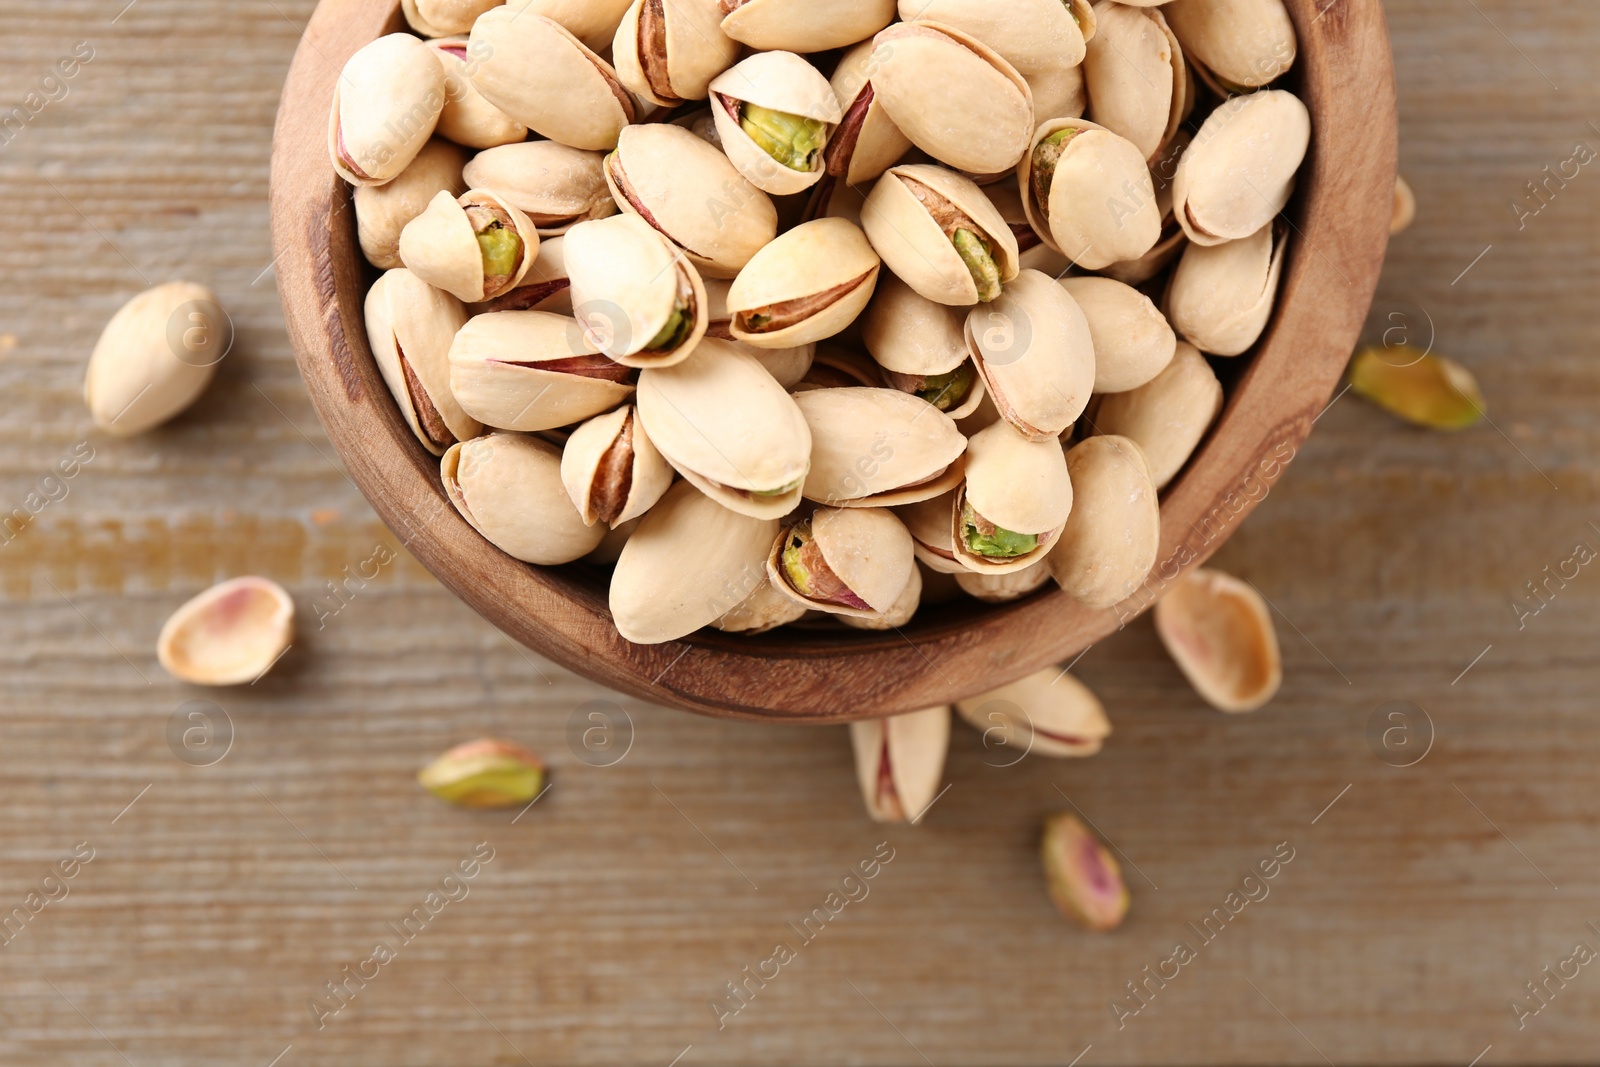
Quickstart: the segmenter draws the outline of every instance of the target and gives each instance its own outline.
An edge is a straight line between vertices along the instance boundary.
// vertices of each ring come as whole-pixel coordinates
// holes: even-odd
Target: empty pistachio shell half
[[[1060,443],[1055,440],[1029,440],[1004,421],[977,433],[968,443],[965,483],[957,490],[951,513],[952,546],[955,560],[968,570],[978,573],[999,574],[1020,571],[1046,558],[1059,537],[1074,506],[1074,491]]]
[[[680,481],[646,514],[618,560],[610,588],[610,607],[617,629],[624,638],[638,644],[655,644],[677,639],[713,623],[744,602],[767,579],[765,563],[778,528],[777,519],[760,519],[730,511],[699,491],[690,481]]]
[[[1283,0],[1173,0],[1160,8],[1189,58],[1199,64],[1223,92],[1235,92],[1266,85],[1286,73],[1294,63],[1297,50],[1295,31]]]
[[[597,548],[606,530],[603,525],[587,525],[570,500],[561,479],[561,449],[537,437],[496,433],[452,446],[441,460],[441,473],[447,496],[466,521],[491,543],[516,559],[540,565],[555,565],[575,561]]]
[[[869,38],[894,20],[895,0],[721,0],[721,6],[726,15],[721,27],[727,35],[751,48],[763,51],[781,50],[803,53],[817,52],[846,47]]]
[[[1248,238],[1210,246],[1192,244],[1185,250],[1167,289],[1166,306],[1174,327],[1202,352],[1222,356],[1239,356],[1255,344],[1271,318],[1285,255],[1288,233],[1287,224],[1277,220]]]
[[[438,119],[436,134],[459,144],[479,149],[522,142],[527,137],[527,127],[513,119],[481,96],[466,75],[467,64],[476,62],[478,57],[469,55],[469,39],[465,36],[454,36],[427,42],[441,65],[445,78],[446,101]]]
[[[985,734],[985,748],[1003,746],[1016,752],[1062,758],[1090,756],[1098,752],[1113,730],[1101,703],[1087,687],[1067,672],[1052,667],[975,697],[959,702],[954,706],[963,719]]]
[[[1281,90],[1264,90],[1227,99],[1208,117],[1177,165],[1173,188],[1173,210],[1191,242],[1208,246],[1248,237],[1265,227],[1286,205],[1294,189],[1295,178],[1309,146],[1310,122],[1306,106],[1292,94]]]
[[[1414,192],[1404,177],[1397,174],[1393,212],[1390,225],[1391,236],[1399,234],[1409,228],[1415,220],[1417,209],[1417,204]]]
[[[181,680],[200,685],[219,686],[246,684],[255,681],[276,663],[289,648],[293,637],[294,604],[288,593],[276,583],[261,577],[242,577],[219,583],[185,603],[165,622],[157,642],[158,659],[165,670]]]
[[[421,35],[434,38],[466,33],[478,17],[488,10],[501,4],[505,0],[402,0],[401,7],[408,24]]]
[[[366,332],[378,367],[404,418],[420,442],[436,457],[458,441],[472,439],[482,433],[482,425],[463,410],[451,391],[449,353],[456,334],[467,321],[466,309],[452,296],[425,283],[408,270],[398,269],[384,273],[368,292],[365,305]]]
[[[470,304],[491,300],[515,288],[531,268],[541,239],[531,220],[494,190],[472,189],[458,198],[445,191],[437,194],[426,210],[403,229],[399,244],[400,257],[409,270],[424,281]]]
[[[561,473],[567,492],[586,524],[601,522],[614,528],[642,515],[666,492],[674,478],[673,470],[652,443],[632,405],[628,405],[590,420],[574,431],[563,447]]]
[[[825,150],[833,130],[843,117],[840,104],[826,78],[797,54],[782,52],[757,52],[711,81],[711,110],[722,148],[732,163],[751,184],[778,196],[800,192],[818,182],[826,172]]]
[[[539,431],[568,426],[611,410],[630,399],[638,373],[599,353],[572,318],[540,311],[505,311],[476,315],[456,334],[449,353],[451,391],[465,411],[486,425],[508,430]]]
[[[761,348],[788,348],[832,337],[850,325],[870,302],[882,265],[861,229],[846,220],[828,218],[805,223],[788,230],[756,253],[739,273],[726,295],[732,334],[736,339]]]
[[[1046,820],[1041,847],[1041,856],[1050,898],[1063,915],[1096,932],[1110,931],[1121,924],[1131,906],[1131,896],[1123,880],[1119,864],[1109,849],[1073,813],[1059,813]]]
[[[1018,172],[1019,187],[1031,224],[1040,235],[1079,266],[1092,271],[1146,255],[1161,236],[1161,216],[1150,171],[1139,148],[1125,138],[1084,119],[1056,119],[1040,126]]]
[[[504,145],[480,152],[465,166],[464,177],[472,188],[492,189],[529,218],[541,236],[561,235],[579,222],[608,217],[618,212],[604,176],[604,154],[572,148],[555,141],[544,140]]]
[[[912,540],[901,521],[885,508],[820,508],[808,518],[785,527],[774,541],[767,562],[767,574],[774,587],[813,610],[862,618],[880,618],[894,608],[915,570]]]
[[[1202,354],[1190,344],[1179,341],[1173,360],[1156,378],[1134,390],[1104,396],[1094,418],[1098,432],[1131,438],[1143,452],[1156,488],[1163,489],[1184,466],[1223,407],[1223,390],[1214,372]]]
[[[421,40],[403,32],[382,37],[354,53],[336,81],[329,122],[329,151],[335,171],[352,185],[379,185],[391,180],[407,168],[431,137],[446,100],[445,77],[439,61]]]
[[[728,280],[705,278],[704,282],[707,294],[710,318],[706,337],[729,343],[757,359],[786,391],[797,387],[812,368],[817,346],[811,343],[785,348],[760,348],[733,339],[731,316],[726,301],[731,284]]]
[[[1037,123],[1043,123],[1060,118],[1075,118],[1083,116],[1089,106],[1083,69],[1081,65],[1047,70],[1025,75],[1033,97]]]
[[[841,122],[830,138],[825,154],[827,175],[852,186],[874,180],[911,150],[911,142],[894,123],[876,97],[873,81],[872,42],[864,39],[844,54],[830,81],[843,113]],[[832,212],[819,209],[811,217],[818,217]]]
[[[626,213],[605,219],[585,222],[574,227],[564,236],[564,253],[575,314],[599,349],[623,365],[645,368],[670,366],[687,358],[705,333],[709,321],[704,288],[698,271],[678,253],[672,244],[639,216]]]
[[[1099,32],[1089,45],[1083,65],[1090,104],[1087,114],[1097,123],[1131,141],[1148,161],[1155,158],[1175,133],[1188,109],[1188,80],[1182,50],[1158,7],[1140,7],[1104,0],[1095,4]]]
[[[777,590],[770,581],[764,579],[746,599],[711,624],[721,631],[757,635],[799,620],[810,610],[799,601]]]
[[[185,282],[171,282],[147,290],[125,303],[106,325],[90,357],[84,384],[84,400],[98,428],[120,437],[144,433],[174,417],[192,405],[211,382],[218,364],[231,348],[233,337],[232,321],[207,287]]]
[[[491,301],[472,306],[469,311],[472,315],[503,311],[540,310],[564,316],[571,316],[570,279],[565,266],[564,236],[541,238],[537,255],[532,266],[519,285]]]
[[[803,488],[804,498],[835,507],[894,506],[935,497],[950,491],[962,478],[960,460],[968,444],[951,418],[916,397],[895,389],[847,387],[813,389],[795,393],[794,399],[810,429],[812,440],[810,470]]]
[[[863,342],[881,368],[884,385],[921,397],[955,420],[975,411],[983,396],[983,387],[964,337],[965,316],[957,309],[923,298],[893,274],[882,282],[861,321]]]
[[[1026,151],[1035,124],[1031,88],[1014,67],[991,48],[958,29],[931,21],[892,25],[875,37],[872,80],[876,97],[895,124],[918,148],[959,171],[974,174],[997,174],[1016,166]]]
[[[905,627],[914,617],[922,604],[923,583],[921,568],[913,565],[908,582],[888,610],[882,613],[864,617],[847,614],[837,615],[837,620],[849,628],[880,632]]]
[[[760,519],[777,519],[797,507],[808,469],[813,437],[797,405],[756,359],[724,341],[704,340],[688,360],[670,367],[648,369],[641,374],[637,402],[639,415],[656,448],[690,482],[725,508]]]
[[[953,490],[937,496],[899,506],[894,510],[913,538],[913,549],[918,561],[935,573],[956,575],[971,574],[954,556],[951,517],[956,495]]]
[[[418,782],[442,801],[469,809],[499,809],[530,804],[544,790],[545,772],[543,764],[536,754],[514,743],[486,738],[461,744],[440,756],[418,773]]]
[[[1042,560],[1018,571],[996,574],[971,572],[963,569],[954,577],[961,590],[976,599],[989,603],[1008,603],[1022,598],[1034,592],[1049,582],[1051,575],[1047,560]]]
[[[1219,571],[1197,568],[1182,576],[1158,602],[1154,614],[1156,630],[1168,652],[1203,699],[1222,712],[1248,712],[1260,708],[1274,696],[1283,680],[1279,646],[1269,607],[1252,585]]]
[[[1095,393],[1113,393],[1135,388],[1151,380],[1169,364],[1176,350],[1176,337],[1172,327],[1150,299],[1132,287],[1109,278],[1084,276],[1063,278],[1059,282],[1074,299],[1086,317],[1095,350]]]
[[[360,185],[355,188],[353,198],[358,227],[358,235],[364,256],[373,266],[386,270],[404,266],[399,254],[399,239],[404,227],[425,210],[438,193],[445,191],[456,197],[467,189],[462,170],[467,165],[468,153],[457,144],[435,138],[424,146],[413,161],[400,175],[384,185]]]
[[[937,797],[949,743],[950,711],[948,705],[883,719],[852,722],[850,728],[858,781],[869,815],[877,822],[918,822]]]
[[[898,11],[904,22],[933,22],[952,27],[984,43],[1024,74],[1074,68],[1085,60],[1085,37],[1094,34],[1096,14],[1087,0],[1012,0],[1003,4],[990,0],[899,0]]]
[[[1160,537],[1159,498],[1141,449],[1131,439],[1110,434],[1086,438],[1067,452],[1066,459],[1073,490],[1073,507],[1065,528],[1049,557],[1050,568],[1060,587],[1072,598],[1096,610],[1112,607],[1136,593],[1157,561]]]
[[[600,52],[612,47],[618,28],[632,0],[506,0],[506,5],[516,15],[530,14],[543,16],[553,20],[568,30],[590,49]]]
[[[994,303],[972,309],[965,326],[966,338],[987,392],[1001,416],[1022,434],[1034,440],[1053,440],[1071,425],[1088,404],[1095,378],[1095,353],[1087,319],[1070,294],[1047,275],[1032,270],[1020,272]]]
[[[674,107],[686,100],[705,100],[708,95],[710,82],[737,61],[740,45],[725,35],[720,28],[723,14],[718,0],[634,0],[621,21],[613,42],[613,61],[619,78],[633,93],[661,107]]]
[[[1407,346],[1397,345],[1381,348],[1365,347],[1357,351],[1349,369],[1349,380],[1352,389],[1391,413],[1417,425],[1437,430],[1461,430],[1473,425],[1485,417],[1486,403],[1475,378],[1465,367],[1450,359]]]
[[[922,165],[894,166],[878,180],[861,213],[868,238],[894,274],[927,299],[951,306],[969,306],[998,299],[1003,284],[1017,277],[1019,252],[1014,234],[994,205],[973,181],[940,167]]]

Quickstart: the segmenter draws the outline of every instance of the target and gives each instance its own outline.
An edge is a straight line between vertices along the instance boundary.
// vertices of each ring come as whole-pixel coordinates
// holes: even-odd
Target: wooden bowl
[[[322,0],[301,42],[283,92],[272,156],[271,201],[278,282],[290,336],[312,400],[351,477],[416,557],[459,596],[510,636],[572,670],[642,699],[716,716],[800,722],[840,722],[946,704],[1075,656],[1154,602],[1165,584],[1212,554],[1280,476],[1333,391],[1366,316],[1386,249],[1396,167],[1397,125],[1391,56],[1379,0],[1305,0],[1287,0],[1299,34],[1299,55],[1290,80],[1313,115],[1312,147],[1288,214],[1293,230],[1277,313],[1253,356],[1237,361],[1221,418],[1184,473],[1163,494],[1160,561],[1142,593],[1115,610],[1089,611],[1051,585],[1025,600],[998,607],[971,602],[923,610],[902,633],[782,630],[755,638],[709,631],[657,647],[633,645],[617,635],[608,612],[605,571],[579,565],[548,570],[514,561],[483,539],[460,517],[442,492],[437,461],[415,441],[381,379],[365,338],[362,300],[373,276],[358,248],[349,188],[333,172],[326,151],[326,125],[333,87],[341,66],[360,46],[404,26],[396,0]]]

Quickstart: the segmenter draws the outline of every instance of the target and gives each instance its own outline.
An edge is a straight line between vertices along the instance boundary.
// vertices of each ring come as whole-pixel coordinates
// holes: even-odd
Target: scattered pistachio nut
[[[876,822],[918,823],[937,797],[948,748],[950,729],[950,707],[942,706],[883,719],[857,721],[850,724],[858,783],[869,814]]]
[[[1348,374],[1351,388],[1385,410],[1416,425],[1435,430],[1462,430],[1474,425],[1486,416],[1486,403],[1476,379],[1465,367],[1449,358],[1403,345],[1364,347],[1355,352]]]
[[[233,342],[233,324],[209,288],[192,283],[172,281],[132,297],[107,323],[90,357],[85,377],[84,400],[98,428],[118,436],[131,436],[153,429],[189,408],[205,390]]]
[[[1165,647],[1200,696],[1218,710],[1233,713],[1256,711],[1274,696],[1283,681],[1280,650],[1269,607],[1252,585],[1217,570],[1197,568],[1186,573],[1166,591],[1154,610],[1155,627]]]
[[[293,639],[294,604],[288,593],[276,583],[264,578],[251,576],[231,579],[210,588],[181,606],[164,624],[157,642],[158,659],[165,670],[182,681],[209,686],[228,686],[252,683],[266,673],[289,648]]]
[[[500,809],[530,804],[544,790],[545,770],[542,760],[528,749],[508,741],[486,738],[460,744],[440,756],[417,774],[419,783],[439,799],[456,806],[473,809]]]
[[[1131,895],[1124,882],[1119,864],[1111,852],[1075,814],[1063,812],[1046,818],[1041,847],[1041,856],[1050,898],[1063,915],[1096,933],[1114,929],[1122,923],[1131,905]]]
[[[985,747],[1002,746],[1017,753],[1062,758],[1086,757],[1098,753],[1112,729],[1100,700],[1081,682],[1066,671],[1052,667],[954,705],[956,710],[968,723],[984,734]]]

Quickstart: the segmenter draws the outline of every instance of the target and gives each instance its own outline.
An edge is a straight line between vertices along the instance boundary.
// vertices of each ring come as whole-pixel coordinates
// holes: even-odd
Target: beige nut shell
[[[894,123],[874,93],[862,118],[853,145],[846,145],[843,129],[836,132],[827,151],[828,173],[852,186],[870,182],[901,160],[912,147],[910,140]],[[848,50],[840,60],[829,82],[846,117],[864,92],[872,92],[871,79],[874,72],[872,40],[864,40]],[[835,158],[847,149],[849,153],[848,166]],[[831,207],[825,214],[837,214]]]
[[[860,228],[843,219],[825,218],[802,224],[786,231],[755,254],[735,278],[726,298],[733,338],[763,348],[786,348],[820,341],[838,334],[860,316],[874,293],[882,263]],[[741,314],[789,301],[815,296],[854,283],[852,287],[817,313],[781,330],[753,332],[741,326]]]
[[[634,396],[634,385],[540,368],[540,364],[600,354],[573,318],[532,309],[476,314],[456,335],[449,353],[451,391],[464,410],[487,426],[516,431],[541,431],[572,425],[617,407]]]
[[[777,51],[752,54],[710,82],[710,108],[723,151],[744,177],[757,187],[776,196],[801,192],[820,181],[825,174],[827,138],[843,117],[841,106],[827,79],[807,61],[792,52]],[[798,171],[777,162],[743,130],[723,97],[826,123],[824,141],[810,171]]]
[[[966,569],[979,573],[1000,574],[1020,571],[1046,558],[1074,508],[1074,491],[1063,452],[1057,440],[1029,440],[1003,421],[975,434],[968,443],[965,482],[957,492],[951,514],[951,539],[955,557]],[[1001,528],[1020,534],[1038,535],[1040,542],[1031,552],[1005,561],[980,557],[968,549],[962,534],[964,505]]]
[[[1089,118],[1133,142],[1147,160],[1153,160],[1173,137],[1188,110],[1189,77],[1180,45],[1162,15],[1162,8],[1132,6],[1112,0],[1100,0],[1095,4],[1098,26],[1097,37],[1089,44],[1084,64]]]
[[[84,399],[97,427],[120,437],[146,432],[174,417],[192,405],[208,386],[232,344],[232,324],[209,288],[192,283],[174,282],[154,287],[130,299],[109,320],[91,354],[85,378]]]
[[[985,748],[998,747],[1021,754],[1032,754],[1060,758],[1084,757],[1097,753],[1113,730],[1099,699],[1082,683],[1068,673],[1053,667],[956,704],[956,712],[983,735]]]
[[[1283,0],[1171,0],[1160,9],[1188,55],[1199,62],[1209,73],[1233,86],[1252,88],[1266,85],[1290,70],[1298,53],[1295,30]]]
[[[450,389],[450,350],[455,337],[469,316],[458,299],[422,281],[406,269],[387,271],[369,290],[365,304],[365,318],[368,340],[381,374],[404,418],[422,445],[438,457],[452,444],[481,435],[483,425],[463,410]],[[450,437],[446,440],[432,440],[417,407],[407,367],[419,384]]]
[[[660,499],[674,481],[674,470],[654,445],[632,405],[626,405],[613,411],[592,418],[573,431],[562,450],[561,477],[568,494],[586,524],[593,525],[601,520],[594,503],[596,484],[603,476],[606,457],[619,440],[631,417],[632,460],[628,470],[628,489],[623,508],[609,526],[616,529],[641,516]]]
[[[506,5],[486,12],[473,26],[470,45],[478,61],[470,70],[471,83],[483,97],[514,119],[543,136],[579,149],[606,150],[613,148],[622,129],[636,118],[634,102],[609,64],[556,21]]]
[[[1087,319],[1071,295],[1046,274],[1024,269],[994,303],[971,310],[964,331],[986,389],[1002,417],[1024,435],[1036,440],[1054,439],[1070,426],[1088,405],[1095,379],[1095,353]]]
[[[671,366],[687,359],[704,336],[709,323],[706,293],[698,272],[665,237],[636,215],[626,213],[576,225],[564,235],[564,260],[571,284],[571,296],[576,318],[585,325],[600,349],[622,365],[642,368]],[[667,324],[681,301],[693,317],[692,327],[679,343],[665,351],[646,348]]]
[[[960,30],[988,46],[1025,75],[1078,67],[1086,57],[1086,37],[1096,34],[1096,12],[1086,0],[899,0],[898,11],[904,22],[934,22]]]
[[[1018,170],[1018,182],[1029,222],[1042,239],[1086,270],[1097,270],[1145,255],[1161,237],[1161,214],[1146,159],[1132,142],[1087,120],[1062,118],[1040,125]],[[1051,182],[1046,210],[1040,208],[1032,182],[1034,148],[1055,133],[1067,128],[1081,130],[1066,143]]]
[[[894,510],[913,537],[914,552],[919,562],[935,573],[957,576],[970,573],[954,557],[951,516],[956,493],[952,490],[938,496],[901,505]]]
[[[759,51],[781,50],[802,53],[820,52],[849,46],[871,37],[894,20],[895,0],[746,0],[723,19],[722,29],[729,37]]]
[[[1049,557],[1049,566],[1060,587],[1075,600],[1097,610],[1112,607],[1136,593],[1156,563],[1160,538],[1159,499],[1141,449],[1131,439],[1113,435],[1089,437],[1068,451],[1066,458],[1074,494],[1073,512]]]
[[[978,600],[988,603],[1008,603],[1031,594],[1048,583],[1051,577],[1047,558],[1032,564],[1022,570],[1000,574],[976,573],[962,568],[955,576],[956,583],[962,591]]]
[[[877,822],[918,822],[937,798],[949,744],[950,707],[942,706],[883,719],[858,721],[849,724],[858,782],[869,815]]]
[[[164,624],[157,641],[158,659],[164,669],[181,680],[200,685],[223,686],[253,683],[275,664],[289,648],[293,637],[294,603],[283,587],[265,578],[250,576],[225,581],[206,590],[181,606]]]
[[[523,142],[528,133],[527,127],[513,119],[487,100],[474,88],[465,72],[470,59],[469,40],[465,35],[429,41],[429,46],[437,57],[445,77],[446,100],[436,126],[436,134],[461,145],[480,149]]]
[[[960,460],[968,444],[951,418],[915,396],[894,389],[853,387],[810,389],[793,395],[813,436],[809,473],[802,492],[806,499],[837,507],[896,506],[949,493],[963,476]]]
[[[781,559],[789,532],[783,529],[775,539],[767,561],[768,579],[779,591],[812,609],[836,615],[870,619],[881,618],[894,609],[916,570],[912,538],[896,515],[884,508],[820,508],[810,517],[812,536],[828,567],[852,593],[869,605],[869,611],[816,600],[803,596],[788,579]]]
[[[611,47],[621,21],[630,5],[631,0],[506,0],[506,6],[516,14],[544,16],[560,24],[593,51],[602,52]]]
[[[1151,380],[1170,363],[1176,350],[1177,338],[1171,325],[1149,297],[1128,285],[1110,278],[1087,276],[1063,277],[1059,283],[1075,300],[1087,319],[1095,353],[1095,375],[1094,392],[1098,394],[1120,392],[1140,386]]]
[[[401,8],[408,24],[423,37],[437,38],[466,33],[478,17],[493,7],[499,6],[506,0],[401,0]]]
[[[1287,247],[1288,226],[1276,220],[1248,238],[1211,246],[1191,244],[1183,254],[1169,284],[1165,303],[1174,325],[1186,339],[1202,351],[1217,356],[1239,356],[1251,348],[1263,333],[1272,314]]]
[[[1286,206],[1295,188],[1295,177],[1310,144],[1310,114],[1297,96],[1283,90],[1263,90],[1230,98],[1211,113],[1178,163],[1173,182],[1173,209],[1182,228],[1194,244],[1213,245],[1250,236],[1271,222]]]
[[[674,107],[687,100],[704,100],[708,95],[710,82],[737,61],[740,45],[725,35],[721,28],[722,15],[719,0],[634,0],[622,19],[613,40],[612,55],[618,77],[630,91],[659,107]],[[647,3],[658,3],[663,25],[667,79],[671,94],[660,93],[653,85],[641,59],[641,21]]]
[[[441,475],[446,494],[461,515],[486,539],[517,560],[540,565],[556,565],[573,562],[597,548],[607,529],[602,525],[588,526],[572,504],[561,481],[561,452],[556,446],[535,436],[496,433],[452,446],[441,459]]]
[[[1129,437],[1140,447],[1149,466],[1151,477],[1158,490],[1165,487],[1186,464],[1223,406],[1223,392],[1220,382],[1201,353],[1187,342],[1179,342],[1174,358],[1167,368],[1145,385],[1123,393],[1110,394],[1101,401],[1095,419],[1098,432]]]
[[[619,211],[606,183],[602,153],[572,148],[556,141],[546,140],[496,146],[480,152],[464,167],[463,178],[471,187],[494,189],[506,202],[520,210],[531,220],[541,237],[562,235],[579,222],[608,217]]]
[[[1197,568],[1182,576],[1159,601],[1154,612],[1155,627],[1165,647],[1201,697],[1220,711],[1237,713],[1257,710],[1275,695],[1282,681],[1281,654],[1269,607],[1252,585],[1219,571]]]
[[[439,62],[424,42],[405,32],[387,35],[363,47],[348,60],[335,85],[328,126],[329,153],[336,172],[351,185],[382,185],[402,173],[430,139],[446,100],[445,77]],[[344,161],[346,157],[360,169],[360,174]]]
[[[892,271],[925,298],[951,306],[971,306],[979,303],[979,291],[971,273],[939,223],[905,182],[915,181],[952,204],[976,223],[990,246],[1002,284],[1017,277],[1019,253],[1016,238],[998,210],[980,188],[969,179],[941,167],[925,165],[905,165],[892,168],[877,181],[862,210],[862,221],[869,240]]]
[[[463,168],[468,165],[468,150],[452,142],[435,138],[424,146],[410,165],[394,179],[382,185],[360,185],[354,188],[353,200],[358,226],[358,237],[364,256],[373,266],[386,270],[404,266],[399,254],[399,237],[405,226],[424,211],[439,192],[446,191],[457,197],[467,189]]]
[[[514,289],[530,271],[538,251],[540,236],[530,219],[494,190],[472,189],[458,197],[441,191],[423,212],[400,232],[399,255],[408,269],[424,281],[451,294],[465,303],[479,303]],[[493,292],[486,288],[482,251],[466,209],[475,205],[496,205],[509,217],[523,245],[517,270]]]

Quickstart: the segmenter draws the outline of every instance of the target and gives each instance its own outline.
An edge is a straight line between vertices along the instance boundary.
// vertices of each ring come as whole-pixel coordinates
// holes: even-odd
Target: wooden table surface
[[[1257,583],[1278,609],[1288,678],[1268,710],[1228,719],[1203,708],[1142,622],[1088,652],[1077,672],[1103,696],[1117,730],[1098,759],[999,767],[972,731],[957,728],[944,796],[921,828],[877,828],[862,815],[845,731],[724,724],[621,700],[514,647],[404,556],[340,602],[328,587],[394,541],[339,470],[301,388],[275,296],[266,211],[267,158],[277,94],[313,0],[2,0],[0,107],[38,110],[0,135],[0,509],[38,512],[0,551],[0,916],[24,909],[0,939],[0,1064],[526,1064],[1081,1064],[1593,1062],[1600,1031],[1600,966],[1580,965],[1600,943],[1600,731],[1596,725],[1600,574],[1571,562],[1600,547],[1594,330],[1600,269],[1600,175],[1591,163],[1515,211],[1527,183],[1600,146],[1600,89],[1593,76],[1600,7],[1589,0],[1395,0],[1389,6],[1401,87],[1402,163],[1422,204],[1417,226],[1395,242],[1373,321],[1456,356],[1482,380],[1494,422],[1453,437],[1411,431],[1348,395],[1332,405],[1288,474],[1217,562]],[[79,397],[85,361],[104,320],[135,290],[178,276],[212,284],[234,316],[238,342],[201,405],[167,429],[128,442],[96,434]],[[170,680],[154,661],[154,636],[170,610],[213,580],[252,571],[284,581],[301,607],[301,636],[279,668],[252,688],[203,693]],[[1059,919],[1044,897],[1033,849],[1041,816],[1073,805],[1124,853],[1135,906],[1120,932],[1090,937]],[[414,785],[414,769],[451,743],[504,734],[546,754],[554,786],[523,818],[447,810]],[[894,858],[808,943],[792,929],[876,851]],[[1274,850],[1294,859],[1209,942],[1198,927]],[[798,952],[734,1014],[713,1009],[782,942]],[[603,758],[574,738],[596,710],[616,726]],[[208,722],[210,747],[186,750],[177,735]],[[1194,955],[1175,975],[1166,960],[1180,940]],[[443,881],[476,854],[474,879]],[[50,75],[77,51],[72,79]]]

